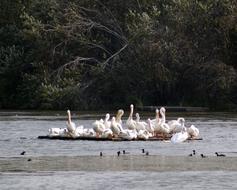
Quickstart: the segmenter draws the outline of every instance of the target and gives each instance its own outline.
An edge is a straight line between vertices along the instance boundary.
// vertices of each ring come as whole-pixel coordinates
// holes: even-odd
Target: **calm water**
[[[193,141],[175,145],[168,142],[143,141],[137,142],[113,142],[73,141],[51,140],[37,139],[38,135],[47,135],[49,128],[54,127],[65,128],[66,116],[61,116],[57,113],[44,114],[12,113],[1,113],[0,117],[0,132],[1,136],[0,143],[0,157],[18,157],[23,150],[26,151],[27,156],[33,157],[42,156],[53,156],[62,155],[66,156],[89,155],[99,155],[100,151],[108,155],[115,155],[117,151],[126,149],[131,154],[140,154],[142,148],[149,150],[150,154],[158,155],[188,155],[194,148],[199,154],[202,153],[212,156],[216,152],[226,152],[227,156],[237,156],[237,116],[222,113],[214,114],[198,114],[185,116],[187,126],[193,124],[200,129],[200,136],[204,139],[201,141]],[[197,189],[201,187],[207,189],[237,189],[237,172],[223,172],[219,171],[213,172],[204,172],[150,172],[79,172],[56,172],[22,173],[0,173],[0,189],[15,189],[21,187],[20,189],[70,189],[68,188],[78,189],[149,189],[161,187],[167,189],[172,189],[176,188],[181,189]],[[84,127],[91,127],[91,124],[95,119],[94,115],[87,114],[81,116],[79,119],[74,116],[73,120],[76,124],[84,125]],[[172,113],[171,117],[168,116],[167,121],[181,115]],[[146,114],[146,118],[153,117],[154,113]]]
[[[153,189],[168,189],[172,190],[177,189],[189,190],[202,189],[211,189],[220,190],[237,189],[237,185],[236,181],[237,177],[237,172],[211,172],[205,171],[207,172],[61,172],[21,173],[8,173],[0,174],[0,190],[16,190],[20,189],[29,190],[47,189],[51,190],[54,189],[60,190],[71,189],[85,189],[94,190],[92,189],[115,190],[134,189],[138,190]]]

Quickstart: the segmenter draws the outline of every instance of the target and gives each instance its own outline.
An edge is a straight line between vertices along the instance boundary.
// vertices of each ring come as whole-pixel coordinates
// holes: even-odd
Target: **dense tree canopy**
[[[0,5],[1,10],[0,15],[0,108],[23,109],[64,109],[68,106],[72,109],[106,109],[131,104],[140,105],[208,106],[212,109],[235,109],[237,104],[237,42],[237,4],[235,0],[132,0],[128,1],[124,0],[18,0],[13,1],[1,0]]]

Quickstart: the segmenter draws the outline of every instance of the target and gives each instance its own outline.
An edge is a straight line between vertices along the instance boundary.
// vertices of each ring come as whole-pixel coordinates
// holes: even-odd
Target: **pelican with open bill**
[[[55,136],[51,136],[45,135],[47,136],[38,136],[38,139],[42,139],[59,140],[84,140],[101,141],[128,141],[130,140],[117,137],[115,138],[111,138],[95,137],[85,137],[81,136],[72,138],[73,137],[67,137]],[[158,141],[169,140],[170,140],[169,136],[164,139],[163,137],[151,137],[145,140],[146,139],[135,139],[129,141]],[[204,140],[201,138],[189,138],[187,139],[188,141],[193,140]]]

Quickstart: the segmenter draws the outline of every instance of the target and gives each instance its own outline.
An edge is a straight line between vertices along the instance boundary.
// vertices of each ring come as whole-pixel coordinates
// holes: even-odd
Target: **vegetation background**
[[[136,106],[149,105],[198,106],[206,106],[213,110],[236,110],[237,100],[237,0],[109,0],[0,0],[0,109],[64,109],[69,108],[74,110],[109,109],[120,106],[126,106],[133,102]]]

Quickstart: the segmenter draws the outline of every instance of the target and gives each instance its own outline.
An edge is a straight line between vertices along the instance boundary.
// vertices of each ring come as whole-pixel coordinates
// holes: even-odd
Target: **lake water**
[[[190,154],[194,148],[199,156],[201,152],[206,155],[213,156],[215,152],[224,152],[228,156],[237,156],[237,118],[235,114],[217,113],[204,113],[187,114],[184,116],[186,120],[186,126],[193,124],[200,129],[200,136],[204,140],[187,142],[175,145],[169,142],[151,141],[124,141],[120,142],[102,141],[70,141],[39,139],[36,137],[48,134],[48,129],[52,127],[66,127],[66,114],[53,112],[49,113],[9,112],[0,112],[0,132],[1,136],[0,143],[0,157],[5,158],[20,157],[20,153],[24,150],[27,156],[33,157],[44,156],[70,156],[99,155],[100,150],[106,155],[116,155],[117,150],[126,150],[135,155],[141,154],[141,149],[143,148],[149,151],[151,155],[181,155],[185,156]],[[219,171],[214,171],[162,172],[111,172],[107,171],[99,172],[73,171],[69,172],[50,172],[18,172],[8,173],[4,172],[0,173],[0,189],[84,189],[166,189],[237,189],[237,172]],[[100,118],[100,115],[88,114],[83,113],[78,117],[73,115],[73,121],[78,125],[84,125],[84,127],[91,127],[91,123],[96,119]],[[167,121],[183,115],[180,113],[172,113],[167,117]],[[142,119],[152,118],[154,114],[152,113],[141,114]],[[124,117],[124,123],[127,117]]]

